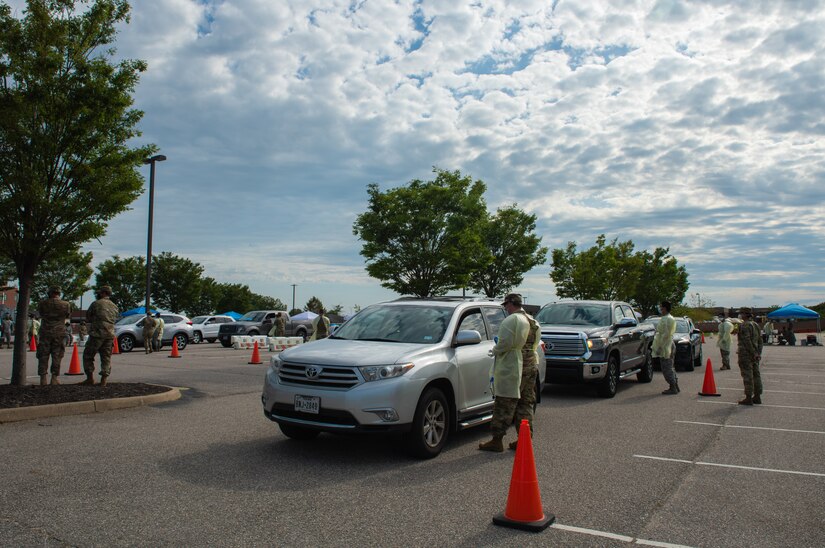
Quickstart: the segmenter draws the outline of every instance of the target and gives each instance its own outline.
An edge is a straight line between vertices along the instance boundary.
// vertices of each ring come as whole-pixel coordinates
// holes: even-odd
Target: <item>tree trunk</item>
[[[13,364],[10,384],[22,386],[27,384],[27,370],[26,372],[27,349],[29,342],[27,339],[27,328],[29,308],[29,303],[31,295],[31,283],[33,279],[34,267],[25,266],[23,274],[19,273],[19,288],[17,308],[17,313],[14,333],[15,337],[13,353]]]

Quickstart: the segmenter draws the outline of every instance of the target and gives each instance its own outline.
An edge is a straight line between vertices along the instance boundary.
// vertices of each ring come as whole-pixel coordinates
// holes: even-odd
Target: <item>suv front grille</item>
[[[546,348],[545,355],[570,356],[579,356],[585,353],[584,341],[577,335],[568,335],[552,334],[542,336],[542,341],[544,341]]]
[[[351,413],[341,410],[332,410],[321,408],[318,414],[303,413],[294,410],[293,406],[286,404],[282,404],[276,403],[272,409],[272,413],[281,417],[305,420],[343,426],[357,426],[358,423]]]
[[[360,380],[353,368],[332,366],[308,365],[283,362],[279,370],[279,380],[283,383],[346,390],[358,385]]]

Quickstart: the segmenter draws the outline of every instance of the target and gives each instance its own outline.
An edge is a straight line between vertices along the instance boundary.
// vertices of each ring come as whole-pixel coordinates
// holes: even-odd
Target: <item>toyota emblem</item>
[[[551,350],[554,348],[554,344],[550,342],[546,342],[545,345],[546,352],[547,351]]]
[[[308,379],[317,379],[321,372],[321,368],[313,366],[308,366],[305,371],[305,374]]]

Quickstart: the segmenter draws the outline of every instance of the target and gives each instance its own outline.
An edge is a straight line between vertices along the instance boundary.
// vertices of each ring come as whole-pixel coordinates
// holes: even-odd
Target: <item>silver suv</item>
[[[454,431],[488,422],[492,417],[493,400],[490,384],[491,359],[489,355],[499,326],[507,315],[498,302],[457,298],[402,299],[369,306],[339,327],[332,337],[292,348],[271,357],[263,388],[262,400],[265,417],[278,423],[284,435],[296,439],[312,439],[322,431],[339,433],[362,432],[401,432],[411,452],[418,457],[430,458],[439,454]],[[546,372],[542,359],[536,390],[539,397]]]
[[[135,314],[123,318],[115,324],[115,336],[118,341],[119,351],[124,352],[130,352],[137,346],[142,348],[144,344],[143,339],[143,332],[144,314]],[[187,317],[177,314],[161,313],[161,318],[165,321],[161,345],[171,345],[174,337],[177,341],[178,349],[183,350],[193,337],[192,323]]]

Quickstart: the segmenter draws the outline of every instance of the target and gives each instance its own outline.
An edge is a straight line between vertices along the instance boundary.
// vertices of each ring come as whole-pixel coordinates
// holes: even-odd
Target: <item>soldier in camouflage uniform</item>
[[[38,306],[38,313],[42,319],[37,350],[38,368],[38,373],[40,377],[40,386],[47,385],[47,374],[49,370],[49,359],[51,358],[51,385],[60,384],[58,378],[60,372],[61,362],[65,353],[66,321],[70,318],[71,308],[69,303],[60,299],[61,287],[53,286],[48,289],[48,298],[40,302]]]
[[[759,368],[763,343],[759,327],[752,319],[752,314],[750,308],[741,308],[739,316],[744,322],[739,326],[738,345],[738,363],[744,386],[745,398],[737,403],[741,405],[761,404],[761,395],[763,390]]]
[[[151,313],[147,313],[143,321],[144,321],[142,331],[144,342],[145,353],[147,354],[152,353],[153,349],[153,337],[156,323]]]
[[[109,299],[112,293],[111,287],[104,285],[98,290],[97,299],[89,308],[86,316],[90,326],[90,335],[83,352],[83,366],[87,379],[80,384],[89,385],[94,385],[94,359],[96,354],[100,355],[100,364],[101,386],[105,386],[111,371],[111,358],[114,340],[114,326],[119,313],[118,307]]]
[[[268,336],[273,337],[285,337],[285,325],[286,321],[283,313],[278,312],[274,323],[270,331],[269,330]]]
[[[535,384],[538,373],[538,350],[540,335],[538,323],[521,308],[522,303],[521,296],[517,294],[510,294],[505,297],[503,305],[509,315],[499,327],[499,340],[491,352],[495,359],[493,370],[493,377],[495,397],[491,427],[492,439],[479,445],[479,450],[503,452],[503,438],[512,423],[519,425],[522,419],[528,420],[532,434],[533,408],[536,402]],[[515,450],[518,442],[511,442],[508,447]]]

